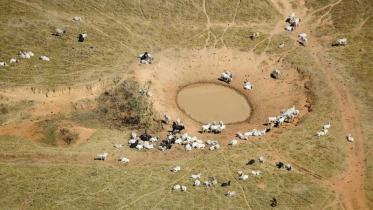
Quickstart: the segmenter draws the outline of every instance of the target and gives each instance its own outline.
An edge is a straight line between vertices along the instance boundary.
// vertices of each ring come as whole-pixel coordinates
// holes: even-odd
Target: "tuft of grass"
[[[97,109],[100,116],[104,119],[111,125],[116,128],[121,128],[125,127],[132,126],[140,128],[149,128],[153,127],[154,123],[155,114],[152,102],[147,95],[148,85],[142,86],[136,82],[131,80],[126,80],[109,91],[105,91],[98,99],[98,107]],[[140,91],[146,91],[141,93]]]
[[[0,125],[5,123],[9,123],[9,122],[18,120],[27,119],[30,115],[28,111],[34,105],[34,101],[24,100],[16,102],[10,102],[0,103]]]
[[[56,146],[57,144],[58,127],[57,123],[53,120],[44,120],[40,122],[39,121],[39,126],[43,134],[43,138],[40,141],[48,145]]]

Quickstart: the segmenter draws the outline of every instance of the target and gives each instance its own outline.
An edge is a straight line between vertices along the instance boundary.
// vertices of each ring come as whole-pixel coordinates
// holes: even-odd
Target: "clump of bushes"
[[[67,145],[69,145],[75,142],[78,138],[78,134],[75,133],[66,128],[61,128],[59,132],[59,138],[63,140]]]
[[[47,119],[49,120],[44,120],[39,122],[39,125],[40,131],[43,136],[41,140],[43,143],[54,146],[62,145],[67,144],[65,145],[69,145],[73,143],[78,139],[79,135],[76,133],[72,131],[67,128],[59,128],[58,122],[56,120],[52,119]]]
[[[110,122],[110,124],[117,128],[125,127],[150,128],[155,125],[153,118],[154,119],[155,114],[153,110],[153,104],[149,98],[146,93],[139,91],[143,88],[137,82],[128,80],[119,84],[114,88],[112,90],[106,91],[99,97],[98,110],[103,119]]]

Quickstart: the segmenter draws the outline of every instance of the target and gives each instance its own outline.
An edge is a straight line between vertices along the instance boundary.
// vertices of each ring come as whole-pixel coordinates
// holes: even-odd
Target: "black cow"
[[[132,148],[136,148],[136,147],[138,144],[137,140],[135,143],[130,144],[130,146],[128,147]]]
[[[139,58],[142,60],[147,60],[149,57],[148,52],[146,52]]]
[[[276,165],[277,168],[280,169],[284,167],[284,163],[282,162],[277,162]]]
[[[274,196],[271,201],[271,205],[270,203],[271,207],[276,207],[278,205],[277,200]]]
[[[173,122],[172,127],[172,132],[173,134],[178,133],[182,132],[181,131],[185,129],[184,125],[180,125],[175,122]]]
[[[221,187],[225,187],[230,186],[231,181],[230,180],[227,182],[223,182],[221,185]]]
[[[256,160],[252,159],[248,161],[247,164],[248,165],[252,165],[256,162],[254,161]]]
[[[149,141],[152,136],[147,134],[147,129],[146,131],[145,129],[144,134],[140,135],[140,139],[143,141]]]

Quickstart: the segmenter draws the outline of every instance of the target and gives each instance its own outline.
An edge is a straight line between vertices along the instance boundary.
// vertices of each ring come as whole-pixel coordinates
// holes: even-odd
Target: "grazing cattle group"
[[[171,130],[162,141],[156,136],[149,135],[146,129],[139,137],[136,132],[132,132],[128,141],[129,148],[140,150],[157,148],[162,151],[170,150],[174,144],[184,146],[186,152],[195,149],[205,149],[206,147],[211,151],[220,149],[220,143],[215,140],[210,140],[204,141],[187,133],[183,133],[185,126],[179,118],[173,122],[168,114],[164,114],[161,120],[162,124],[171,125]],[[252,137],[257,137],[262,136],[271,131],[272,127],[279,127],[283,124],[292,122],[294,118],[298,116],[300,112],[294,106],[288,109],[282,110],[277,117],[268,117],[266,124],[270,127],[259,130],[253,129],[243,133],[237,131],[236,136],[239,140],[247,140]],[[194,187],[198,187],[202,185],[209,188],[218,186],[218,179],[214,175],[207,180],[201,181],[202,176],[201,172],[196,174],[191,174],[190,178]],[[221,134],[227,127],[222,120],[218,122],[213,122],[202,125],[201,129],[201,133]],[[301,19],[293,13],[286,19],[287,24],[284,30],[293,31],[301,24]],[[240,170],[236,179],[241,181],[245,181],[249,180],[249,174],[254,177],[258,177],[262,175],[262,170],[251,170],[248,174]],[[154,58],[149,52],[144,52],[138,56],[139,64],[152,64]],[[228,84],[232,83],[233,77],[233,73],[227,70],[221,73],[218,79]],[[247,167],[256,166],[257,163],[263,164],[267,161],[262,155],[256,159],[250,159],[246,162]],[[289,163],[286,164],[280,161],[275,163],[273,167],[290,171],[294,171],[293,166]],[[330,122],[323,125],[321,129],[315,134],[319,137],[326,136],[331,126]],[[298,42],[304,46],[308,45],[307,33],[300,33],[298,36]],[[180,184],[173,184],[172,191],[187,192],[187,186]],[[29,59],[35,55],[30,51],[20,51],[19,57],[25,59]],[[95,156],[94,160],[106,161],[109,156],[106,151]],[[281,79],[281,73],[278,69],[274,69],[269,76],[274,79]],[[65,30],[57,27],[52,35],[60,37],[67,33]],[[344,46],[348,43],[346,38],[342,38],[335,41],[334,46]],[[243,90],[253,90],[253,84],[245,79],[243,86]],[[119,163],[128,164],[130,161],[128,157],[122,156],[117,159]],[[80,33],[78,36],[78,41],[83,42],[87,40],[87,33]],[[140,94],[150,97],[152,95],[148,89],[139,89]],[[220,186],[226,188],[231,187],[231,179],[221,183]],[[178,165],[169,170],[173,173],[179,173],[182,167]],[[236,191],[228,191],[224,194],[228,197],[235,197]],[[239,143],[238,139],[233,139],[227,144],[233,146]],[[43,61],[51,61],[48,56],[43,55],[38,58]],[[272,208],[277,206],[277,198],[272,198],[271,203]],[[259,32],[256,32],[251,35],[251,39],[255,39],[260,36]],[[125,145],[121,144],[114,144],[114,149],[120,149]],[[355,141],[350,133],[346,137],[349,142]],[[73,21],[78,22],[82,21],[82,17],[76,16]],[[10,64],[19,62],[16,58],[10,58]],[[277,48],[283,48],[286,44],[282,41]],[[6,62],[0,62],[0,67],[8,66]]]
[[[291,15],[286,18],[285,22],[289,24],[286,27],[285,25],[285,30],[291,32],[295,30],[300,24],[301,20],[298,16],[297,18],[293,12]]]
[[[202,129],[201,132],[204,133],[209,132],[207,133],[212,133],[216,134],[221,133],[225,130],[226,126],[223,121],[219,121],[218,123],[214,121],[214,122],[209,123],[204,125],[202,125]]]
[[[321,130],[316,133],[317,138],[318,137],[327,136],[328,134],[328,129],[332,128],[331,127],[331,123],[329,122],[325,124],[324,124],[321,129]]]

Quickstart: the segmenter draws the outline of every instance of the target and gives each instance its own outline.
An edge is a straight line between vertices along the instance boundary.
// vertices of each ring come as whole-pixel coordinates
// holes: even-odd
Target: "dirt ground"
[[[294,69],[283,68],[281,64],[276,61],[264,56],[259,58],[253,53],[227,49],[219,49],[215,50],[165,52],[157,55],[157,60],[151,65],[145,66],[134,64],[137,80],[143,83],[150,81],[156,109],[159,113],[166,113],[173,119],[180,118],[184,123],[189,133],[198,134],[201,128],[201,124],[191,119],[181,110],[178,107],[176,99],[179,90],[190,84],[207,82],[208,83],[214,82],[231,87],[239,91],[247,98],[250,103],[252,108],[252,112],[249,120],[241,123],[236,123],[229,125],[223,135],[224,136],[215,137],[222,141],[227,141],[234,137],[237,132],[245,132],[255,128],[258,129],[264,129],[263,125],[270,116],[277,116],[282,109],[289,108],[293,106],[299,109],[303,116],[308,112],[306,107],[307,101],[306,89],[304,87],[306,80]],[[223,82],[218,81],[219,76],[225,70],[232,71],[235,76],[232,82],[228,85]],[[274,68],[278,68],[282,70],[283,74],[283,79],[275,80],[270,77],[270,74]],[[252,81],[255,87],[255,91],[244,91],[243,84],[245,80]],[[203,134],[200,138],[204,138]]]

